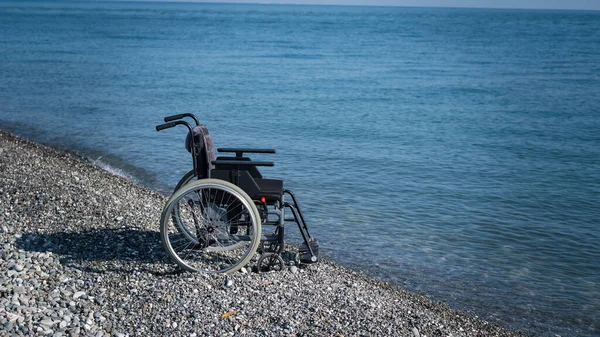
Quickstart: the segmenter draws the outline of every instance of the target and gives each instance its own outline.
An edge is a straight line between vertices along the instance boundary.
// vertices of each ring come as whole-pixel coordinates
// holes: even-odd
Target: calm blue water
[[[184,128],[157,133],[154,129],[164,115],[194,111],[211,130],[217,146],[276,147],[275,167],[264,169],[269,176],[281,177],[299,196],[313,232],[320,238],[326,255],[340,263],[422,293],[502,325],[536,335],[590,336],[600,334],[600,202],[600,12],[190,4],[146,3],[0,2],[0,128],[59,147],[74,150],[152,188],[167,192],[192,165],[183,147]]]

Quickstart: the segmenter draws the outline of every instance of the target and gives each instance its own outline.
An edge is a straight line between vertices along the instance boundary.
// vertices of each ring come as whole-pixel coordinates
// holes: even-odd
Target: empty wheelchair
[[[281,253],[285,251],[284,230],[286,222],[295,222],[303,239],[298,249],[300,263],[313,263],[318,261],[319,249],[318,242],[311,236],[294,194],[283,187],[283,180],[264,179],[257,167],[274,166],[273,162],[252,160],[247,154],[275,154],[275,149],[237,148],[218,148],[217,152],[230,155],[215,157],[212,138],[207,129],[193,114],[179,114],[164,118],[165,123],[155,127],[157,131],[181,125],[188,129],[185,147],[192,155],[193,169],[183,176],[163,209],[160,222],[160,234],[163,245],[170,256],[184,270],[211,273],[229,273],[239,270],[259,255],[256,265],[258,271],[282,270],[285,266]],[[184,118],[193,118],[194,126],[190,125]]]

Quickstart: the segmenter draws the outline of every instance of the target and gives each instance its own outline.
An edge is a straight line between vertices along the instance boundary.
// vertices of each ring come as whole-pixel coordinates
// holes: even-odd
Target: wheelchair
[[[286,248],[284,237],[286,223],[295,222],[303,239],[296,252],[300,263],[314,263],[318,261],[319,251],[318,241],[311,236],[295,196],[290,190],[284,189],[282,180],[263,178],[258,167],[275,166],[271,161],[253,161],[247,154],[275,154],[276,149],[244,148],[218,148],[217,152],[225,155],[216,158],[212,139],[206,126],[200,123],[195,115],[187,113],[165,117],[164,124],[157,125],[155,130],[159,131],[181,125],[188,129],[185,146],[192,156],[193,168],[181,178],[163,210],[160,221],[160,235],[163,246],[173,261],[184,270],[207,273],[232,273],[246,266],[252,261],[256,261],[255,267],[259,272],[283,270],[285,265],[282,255]],[[184,118],[191,118],[195,124],[187,123]]]

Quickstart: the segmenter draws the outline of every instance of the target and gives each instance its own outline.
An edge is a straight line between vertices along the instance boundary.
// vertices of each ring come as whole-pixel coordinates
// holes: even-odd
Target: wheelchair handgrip
[[[184,118],[186,116],[183,114],[176,114],[178,115],[174,115],[166,117],[164,119],[165,122],[171,122],[171,121]]]
[[[158,125],[156,126],[156,130],[159,131],[173,127],[177,125],[177,123],[175,122],[169,122],[169,123]]]
[[[188,117],[192,118],[195,122],[196,126],[197,126],[200,124],[198,118],[194,115],[190,113],[182,113],[184,114],[179,114],[166,117],[164,119],[165,122],[169,122],[187,117]]]

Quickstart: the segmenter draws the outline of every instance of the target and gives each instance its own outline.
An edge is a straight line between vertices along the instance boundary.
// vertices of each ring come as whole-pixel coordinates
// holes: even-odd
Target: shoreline
[[[140,336],[156,335],[305,336],[523,336],[426,298],[373,279],[329,261],[322,261],[293,273],[289,271],[261,274],[253,273],[210,276],[178,272],[163,250],[158,233],[158,222],[166,196],[103,170],[80,158],[0,131],[0,245],[2,255],[0,281],[0,322],[9,334],[69,336],[83,335]]]

